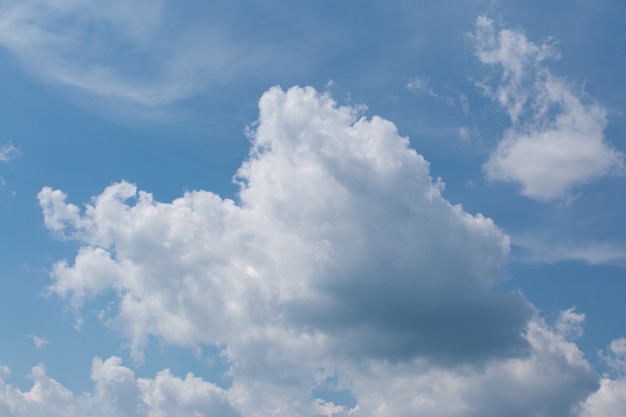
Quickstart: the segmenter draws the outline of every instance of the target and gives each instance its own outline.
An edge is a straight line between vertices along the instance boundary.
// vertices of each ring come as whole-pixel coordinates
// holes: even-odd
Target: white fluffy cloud
[[[302,416],[388,416],[471,417],[524,416],[533,415],[552,416],[609,417],[621,415],[626,396],[623,380],[602,379],[600,389],[585,400],[588,393],[597,387],[597,379],[575,344],[558,331],[560,320],[553,329],[538,319],[533,319],[527,326],[525,337],[531,345],[531,354],[524,357],[490,361],[483,366],[438,367],[421,360],[393,363],[381,360],[373,360],[362,363],[340,361],[332,372],[342,375],[330,387],[339,390],[349,388],[354,393],[356,405],[348,406],[318,399],[297,398],[292,391],[305,388],[293,381],[291,386],[279,387],[268,385],[257,375],[245,375],[228,390],[189,374],[183,379],[172,375],[169,370],[160,371],[153,379],[139,378],[115,356],[105,360],[93,358],[91,375],[94,385],[93,392],[74,393],[47,375],[42,364],[35,366],[30,375],[34,385],[26,392],[9,383],[10,373],[8,367],[0,367],[0,413],[14,417],[28,417],[36,415],[73,417],[84,416],[105,417],[220,416],[256,416],[279,415]],[[319,371],[315,378],[321,381],[333,375]]]
[[[601,355],[609,368],[609,373],[605,374],[600,382],[600,389],[587,399],[583,405],[581,417],[618,417],[623,415],[626,408],[626,338],[621,338],[613,341]]]
[[[607,378],[601,378],[599,389],[584,402],[580,417],[622,417],[626,408],[626,379],[622,378],[618,379]]]
[[[30,377],[34,382],[31,389],[23,392],[17,386],[7,383],[8,369],[0,377],[0,415],[16,417],[48,416],[79,417],[89,416],[100,417],[158,417],[175,415],[183,417],[214,416],[234,417],[239,415],[231,404],[232,400],[226,391],[189,373],[184,379],[173,376],[169,370],[160,371],[154,379],[136,378],[130,369],[122,365],[120,358],[112,357],[104,361],[99,358],[93,359],[91,376],[95,386],[93,393],[75,394],[47,375],[43,365],[38,365],[33,368]]]
[[[500,104],[510,117],[513,124],[484,166],[488,178],[496,181],[516,182],[522,185],[522,194],[531,198],[544,201],[563,199],[575,188],[605,175],[623,171],[624,155],[607,144],[603,132],[606,125],[606,110],[595,100],[573,86],[565,79],[552,74],[544,62],[557,56],[553,46],[548,42],[538,45],[528,40],[523,33],[505,29],[498,30],[495,23],[484,16],[477,19],[476,31],[473,37],[476,45],[476,54],[483,63],[501,67],[502,75],[499,83],[494,87],[486,83],[481,84],[486,94]]]
[[[445,201],[428,174],[428,164],[397,133],[394,125],[379,118],[359,119],[352,108],[338,108],[329,97],[317,94],[314,90],[295,88],[286,92],[274,87],[263,96],[251,155],[237,173],[241,186],[238,204],[205,191],[193,191],[170,203],[153,202],[152,196],[125,182],[110,186],[81,213],[77,206],[65,203],[64,193],[44,187],[39,196],[48,228],[85,243],[72,265],[62,262],[54,265],[52,292],[69,297],[78,305],[85,297],[110,289],[119,291],[119,311],[112,319],[124,328],[138,353],[149,333],[179,345],[231,342],[233,328],[241,326],[292,328],[296,333],[322,337],[327,348],[342,350],[345,355],[401,357],[441,355],[441,360],[523,350],[522,330],[531,310],[521,295],[492,290],[506,278],[504,269],[509,241],[490,219],[469,214]],[[221,317],[208,323],[207,317]]]
[[[290,415],[428,416],[575,415],[577,405],[596,388],[597,377],[569,337],[578,335],[583,317],[570,310],[552,328],[533,315],[531,306],[521,294],[498,289],[505,279],[509,240],[488,217],[468,213],[441,197],[442,182],[430,179],[428,163],[398,133],[393,123],[377,117],[360,117],[358,108],[339,107],[331,98],[310,88],[272,88],[263,95],[250,155],[236,174],[240,189],[237,203],[206,191],[192,191],[169,203],[158,202],[129,182],[110,185],[81,210],[60,191],[46,187],[38,194],[47,227],[57,235],[83,243],[73,262],[59,261],[53,266],[50,292],[68,299],[77,310],[95,297],[113,297],[100,317],[127,336],[133,355],[140,360],[149,335],[178,346],[217,345],[229,359],[232,385],[226,392],[210,388],[245,416]],[[119,399],[119,407],[167,407],[146,400],[150,382],[135,382],[131,371],[117,363],[109,364],[118,376],[96,377],[96,392],[116,391],[118,385],[98,382],[123,379],[144,402]],[[332,401],[318,390],[327,390],[352,399]],[[101,362],[94,361],[94,375],[100,375]]]

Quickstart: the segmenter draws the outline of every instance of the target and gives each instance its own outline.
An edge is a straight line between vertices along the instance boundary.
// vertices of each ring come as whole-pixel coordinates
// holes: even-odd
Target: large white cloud
[[[192,191],[169,203],[161,203],[128,182],[113,183],[81,210],[60,191],[46,187],[38,194],[47,227],[60,237],[79,241],[83,246],[72,262],[60,261],[53,266],[50,292],[68,299],[77,311],[94,297],[111,297],[101,317],[126,336],[136,359],[141,359],[150,334],[166,343],[192,347],[200,344],[219,345],[229,360],[232,384],[227,393],[243,416],[291,415],[318,415],[405,416],[574,415],[577,404],[596,387],[597,377],[574,344],[565,339],[581,321],[571,310],[554,329],[532,315],[532,307],[519,292],[502,291],[509,240],[487,217],[469,214],[441,197],[442,182],[430,179],[428,163],[400,136],[392,123],[378,117],[360,117],[358,108],[339,107],[331,98],[310,88],[273,89],[262,95],[258,123],[252,135],[252,151],[235,176],[241,187],[237,203],[206,191]],[[354,404],[315,394],[321,388],[352,398]]]
[[[501,67],[503,75],[495,87],[486,82],[481,84],[486,94],[500,104],[510,117],[513,125],[506,133],[484,166],[488,178],[492,180],[520,183],[522,187],[522,194],[531,198],[544,201],[563,199],[576,188],[605,175],[621,172],[623,168],[624,155],[607,144],[603,132],[607,122],[607,112],[601,104],[578,89],[565,79],[552,74],[544,62],[558,55],[549,42],[539,45],[529,41],[523,33],[507,29],[499,29],[493,21],[485,17],[479,17],[473,38],[476,46],[476,54],[483,63]]]
[[[531,310],[521,295],[493,291],[506,277],[504,269],[509,240],[487,217],[471,215],[445,201],[428,174],[428,164],[397,133],[394,124],[379,118],[358,118],[353,108],[337,107],[331,99],[310,89],[295,88],[286,92],[274,87],[261,98],[259,125],[254,136],[252,153],[237,174],[241,185],[238,204],[204,191],[191,192],[170,203],[159,203],[127,182],[115,183],[93,200],[84,213],[66,201],[62,192],[45,187],[39,195],[48,228],[86,243],[72,264],[56,263],[51,291],[70,296],[78,304],[87,295],[113,289],[119,292],[119,312],[113,319],[125,328],[138,353],[147,335],[153,333],[180,345],[230,341],[233,327],[254,325],[263,328],[273,325],[313,334],[320,331],[328,344],[350,355],[411,357],[417,355],[481,356],[504,351],[517,351],[524,345],[520,335]],[[222,318],[207,323],[209,316]],[[361,343],[344,343],[346,338]]]

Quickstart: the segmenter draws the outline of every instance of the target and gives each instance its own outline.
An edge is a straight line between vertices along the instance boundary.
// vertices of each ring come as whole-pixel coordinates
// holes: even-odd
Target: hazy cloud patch
[[[551,238],[543,233],[521,235],[512,237],[512,244],[514,248],[519,249],[519,253],[514,252],[512,260],[520,262],[553,264],[566,261],[577,261],[592,265],[600,265],[605,264],[626,266],[626,247],[616,242],[593,240],[583,240],[571,238],[560,241]]]
[[[14,158],[18,156],[20,152],[19,148],[15,147],[12,143],[8,143],[0,146],[0,162],[7,162]]]
[[[269,51],[260,46],[254,51],[230,38],[216,25],[176,27],[176,19],[167,14],[173,11],[166,0],[151,1],[141,0],[130,3],[118,0],[108,1],[105,7],[96,2],[25,0],[3,2],[0,6],[0,45],[14,55],[27,71],[46,82],[70,88],[82,94],[97,98],[101,102],[112,101],[147,108],[156,108],[206,92],[214,81],[227,78],[260,56],[260,49],[268,57]]]
[[[41,349],[51,342],[48,340],[42,337],[35,335],[28,335],[28,336],[33,342],[36,348]]]

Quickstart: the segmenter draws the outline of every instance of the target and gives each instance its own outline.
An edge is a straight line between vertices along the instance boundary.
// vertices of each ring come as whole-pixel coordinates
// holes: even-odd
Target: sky
[[[6,0],[0,8],[0,416],[128,417],[197,416],[519,417],[620,417],[626,413],[626,193],[626,30],[626,7],[621,0],[555,2],[490,0],[408,1],[147,1]]]

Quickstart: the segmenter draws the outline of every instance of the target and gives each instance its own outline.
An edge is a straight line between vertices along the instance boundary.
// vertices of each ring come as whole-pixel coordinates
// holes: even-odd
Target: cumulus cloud
[[[443,199],[437,184],[428,176],[428,163],[408,145],[408,140],[399,136],[393,124],[380,118],[360,119],[353,108],[337,107],[330,97],[318,94],[311,88],[283,91],[274,87],[261,98],[259,124],[254,136],[252,153],[236,175],[241,187],[238,204],[206,191],[190,192],[171,203],[155,202],[151,195],[124,181],[109,187],[80,213],[77,206],[65,203],[64,193],[46,187],[38,194],[48,228],[86,243],[72,264],[63,261],[54,265],[51,291],[77,302],[106,290],[119,291],[119,309],[112,319],[124,328],[137,354],[150,333],[180,345],[230,341],[234,327],[251,325],[260,330],[290,328],[299,337],[318,337],[322,347],[351,356],[405,358],[423,355],[449,361],[524,351],[521,333],[529,314],[529,305],[521,295],[494,290],[504,279],[509,240],[488,218],[467,213]],[[208,323],[207,317],[223,318]]]
[[[99,316],[127,337],[135,360],[141,360],[149,335],[178,346],[215,345],[228,360],[232,385],[225,392],[210,388],[245,416],[290,415],[428,416],[575,415],[578,404],[597,387],[597,377],[570,338],[579,334],[584,317],[569,309],[553,327],[544,323],[520,293],[502,290],[510,240],[489,218],[470,214],[442,198],[443,182],[429,177],[429,165],[387,119],[361,117],[362,107],[339,107],[329,95],[298,86],[285,91],[275,86],[262,96],[250,154],[235,176],[241,188],[235,202],[207,191],[192,191],[169,203],[155,201],[152,195],[125,181],[109,186],[82,209],[68,202],[64,192],[46,187],[38,194],[47,227],[59,236],[83,244],[73,261],[59,261],[52,267],[50,292],[69,300],[76,309],[98,297],[107,297],[107,308]],[[145,400],[152,382],[136,382],[129,369],[110,359],[109,368],[117,370],[103,381],[121,380],[129,397],[109,402],[138,413],[156,400]],[[96,377],[96,391],[114,397],[118,384],[98,384],[103,377]],[[94,361],[94,376],[102,364]]]
[[[603,378],[600,382],[600,389],[588,398],[582,406],[581,417],[622,417],[626,408],[626,379],[621,378],[619,379]]]
[[[107,417],[127,416],[132,417],[151,417],[175,415],[185,417],[216,416],[234,417],[240,415],[231,404],[232,400],[224,390],[191,374],[182,379],[172,375],[169,370],[160,371],[154,379],[136,378],[130,369],[122,365],[120,358],[112,357],[104,361],[99,358],[93,360],[91,377],[94,383],[94,389],[92,393],[75,394],[47,375],[43,365],[36,365],[29,374],[34,383],[30,390],[24,391],[6,381],[7,375],[0,375],[0,414],[15,417],[49,416],[78,417],[88,416]]]
[[[387,415],[410,416],[418,415],[435,416],[494,416],[575,416],[578,411],[578,401],[582,400],[597,387],[596,378],[582,354],[574,344],[558,334],[539,319],[530,322],[526,332],[526,337],[533,348],[529,357],[489,362],[483,369],[448,369],[425,367],[418,363],[394,367],[377,364],[368,369],[369,375],[355,379],[368,388],[358,387],[369,393],[359,405],[376,410],[372,415],[383,416]]]
[[[564,78],[554,75],[548,68],[546,62],[559,56],[554,46],[550,41],[539,44],[529,41],[524,33],[507,29],[499,29],[490,18],[478,17],[473,38],[477,57],[485,64],[497,66],[502,70],[499,82],[494,86],[487,82],[480,83],[486,95],[501,105],[511,119],[513,126],[508,130],[484,166],[487,178],[492,180],[519,183],[522,187],[521,194],[540,201],[565,199],[573,189],[606,175],[622,172],[624,156],[606,141],[603,132],[607,122],[607,112],[603,106]]]
[[[320,399],[290,397],[293,386],[280,387],[266,386],[260,376],[245,375],[228,390],[190,374],[183,379],[172,375],[169,370],[159,371],[155,378],[139,378],[115,356],[105,360],[93,358],[91,375],[94,385],[93,392],[74,393],[47,375],[43,365],[36,365],[30,374],[33,384],[29,391],[23,391],[6,381],[11,376],[8,368],[0,367],[0,413],[17,417],[39,415],[74,417],[88,415],[102,417],[117,416],[150,417],[176,415],[181,416],[256,416],[279,415],[302,416],[383,416],[482,417],[543,415],[557,417],[569,416],[592,417],[619,415],[621,397],[615,393],[617,387],[605,388],[609,384],[620,382],[604,378],[599,391],[587,398],[588,393],[598,387],[597,378],[575,344],[537,317],[528,323],[524,335],[531,346],[531,354],[525,357],[494,360],[480,367],[466,366],[458,368],[432,366],[420,359],[396,364],[381,359],[364,362],[336,361],[334,388],[338,390],[349,388],[354,394],[356,405],[346,405]],[[330,374],[319,371],[315,378],[328,381]]]
[[[605,361],[609,368],[609,372],[603,376],[600,382],[600,388],[585,401],[582,408],[581,417],[617,417],[623,415],[626,408],[626,338],[620,338],[611,342],[604,352],[600,352],[600,357]]]

